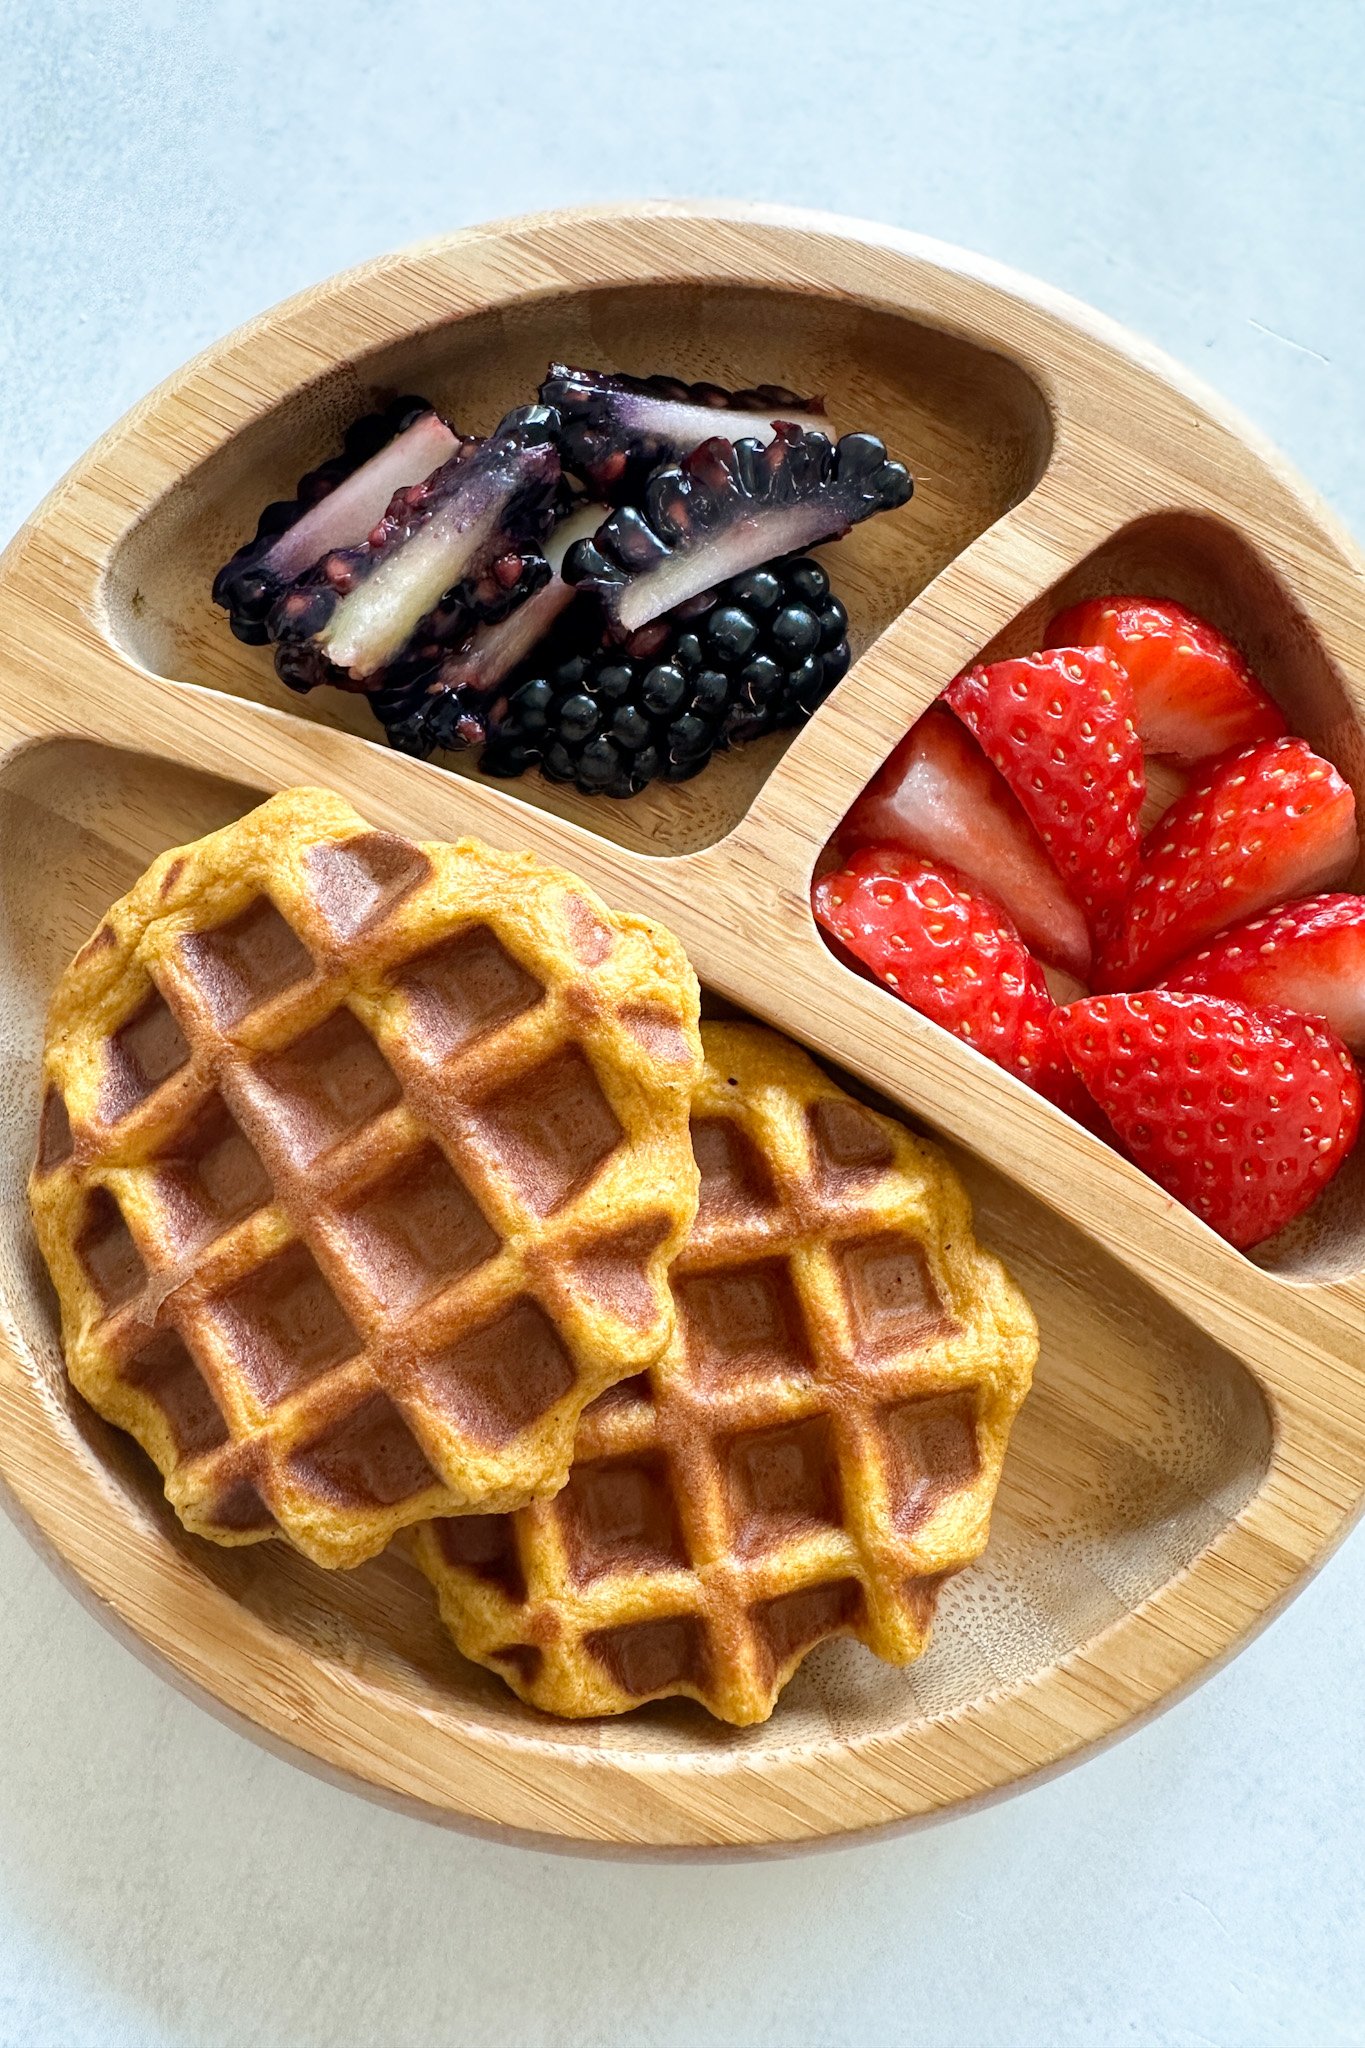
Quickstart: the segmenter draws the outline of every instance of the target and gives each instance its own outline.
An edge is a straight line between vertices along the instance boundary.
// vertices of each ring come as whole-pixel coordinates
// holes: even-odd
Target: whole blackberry
[[[701,772],[715,751],[806,722],[848,669],[847,615],[821,565],[808,557],[794,557],[747,571],[688,607],[686,617],[654,621],[623,642],[568,649],[533,671],[493,710],[479,767],[490,776],[515,777],[537,762],[549,781],[572,782],[583,794],[635,795],[656,778],[680,782]]]

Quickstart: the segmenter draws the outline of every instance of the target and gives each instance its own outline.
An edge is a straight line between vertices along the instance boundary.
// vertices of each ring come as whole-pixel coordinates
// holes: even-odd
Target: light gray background
[[[191,352],[282,295],[390,246],[489,216],[644,193],[755,196],[881,218],[977,248],[1066,288],[1154,338],[1220,387],[1283,445],[1359,533],[1365,530],[1365,273],[1361,261],[1365,12],[1357,0],[1285,8],[1278,0],[932,0],[455,4],[78,8],[0,0],[0,540],[99,431]],[[613,1866],[473,1843],[375,1809],[265,1756],[171,1692],[88,1619],[9,1526],[0,1524],[0,2042],[7,2048],[346,2048],[351,2044],[898,2043],[1024,2048],[1135,2042],[1149,2048],[1365,2043],[1362,1720],[1364,1536],[1231,1668],[1158,1723],[1054,1784],[922,1835],[779,1864],[719,1867]]]

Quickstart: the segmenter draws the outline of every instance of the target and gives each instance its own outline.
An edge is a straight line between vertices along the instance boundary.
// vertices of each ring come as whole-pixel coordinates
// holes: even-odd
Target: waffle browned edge
[[[59,1296],[66,1361],[75,1388],[152,1456],[186,1527],[226,1544],[282,1533],[320,1564],[353,1566],[383,1548],[397,1529],[437,1513],[511,1507],[563,1484],[580,1409],[611,1383],[651,1364],[672,1334],[667,1270],[694,1216],[697,1177],[687,1137],[688,1102],[700,1065],[697,982],[677,941],[658,924],[609,909],[572,874],[470,841],[422,846],[372,828],[334,793],[287,790],[208,838],[163,854],[105,919],[57,984],[48,1019],[40,1141],[29,1189],[37,1234]],[[415,1245],[416,1212],[433,1241]]]
[[[515,1514],[436,1521],[416,1532],[414,1550],[459,1649],[499,1673],[524,1701],[561,1716],[613,1714],[668,1695],[686,1695],[737,1726],[765,1720],[801,1659],[829,1636],[854,1636],[891,1664],[907,1664],[926,1648],[939,1586],[982,1551],[1010,1427],[1031,1382],[1039,1341],[1032,1310],[999,1261],[975,1242],[967,1193],[939,1150],[853,1100],[793,1044],[755,1025],[703,1025],[707,1064],[692,1111],[702,1197],[692,1237],[672,1270],[680,1317],[672,1344],[647,1375],[606,1392],[582,1417],[568,1486]]]

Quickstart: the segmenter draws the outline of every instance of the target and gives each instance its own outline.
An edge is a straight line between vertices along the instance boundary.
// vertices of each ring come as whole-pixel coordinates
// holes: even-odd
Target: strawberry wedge
[[[961,723],[947,711],[931,707],[908,732],[848,814],[839,832],[841,846],[890,845],[948,864],[1003,908],[1037,957],[1085,982],[1089,977],[1091,946],[1082,911],[1068,892],[1019,801]]]
[[[971,731],[1018,798],[1068,889],[1077,897],[1096,939],[1110,932],[1126,901],[1140,848],[1139,820],[1145,784],[1130,683],[1100,649],[1067,649],[1033,654],[971,669],[955,679],[944,693],[948,705]]]
[[[1282,736],[1288,730],[1284,716],[1251,671],[1238,649],[1212,626],[1184,606],[1166,599],[1112,596],[1085,601],[1058,614],[1048,627],[1045,644],[1050,648],[1101,647],[1128,676],[1134,692],[1137,727],[1144,750],[1189,766],[1225,751]]]
[[[1277,1232],[1311,1205],[1340,1167],[1359,1134],[1362,1100],[1360,1076],[1345,1046],[1322,1021],[1187,992],[1156,990],[1144,993],[1091,998],[1068,1005],[1056,1021],[1056,1035],[1136,1164],[1236,1247],[1249,1248]]]
[[[1056,1009],[1041,972],[1009,918],[950,867],[891,846],[871,846],[856,852],[845,867],[818,880],[811,899],[817,920],[851,959],[916,1011],[966,1042],[1063,1108],[1076,1106],[1080,1091],[1051,1031]]]
[[[1365,1056],[1365,896],[1323,893],[1288,904],[1284,908],[1240,924],[1198,952],[1177,963],[1164,978],[1161,986],[1198,991],[1255,1005],[1286,1008],[1302,1015],[1322,1017],[1353,1052]]]
[[[1339,773],[1299,738],[1266,741],[1219,759],[1170,807],[1147,837],[1121,935],[1103,952],[1095,979],[1098,990],[1132,989],[1160,979],[1171,965],[1229,927],[1268,908],[1340,884],[1355,861],[1358,845],[1354,795]]]

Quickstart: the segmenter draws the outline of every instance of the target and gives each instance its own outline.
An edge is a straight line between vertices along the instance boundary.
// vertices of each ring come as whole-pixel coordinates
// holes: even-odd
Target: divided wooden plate
[[[1365,569],[1345,536],[1272,452],[1190,379],[1094,314],[976,259],[888,230],[781,211],[658,205],[494,225],[370,264],[278,308],[200,357],[120,423],[52,494],[0,563],[0,1177],[0,1470],[26,1522],[96,1605],[184,1684],[290,1755],[435,1818],[561,1844],[680,1849],[778,1847],[938,1814],[1069,1761],[1186,1688],[1274,1612],[1345,1531],[1365,1490],[1365,1153],[1312,1221],[1256,1263],[1234,1252],[1086,1132],[835,961],[810,921],[807,884],[830,830],[908,723],[978,653],[1029,647],[1055,604],[1119,585],[1188,600],[1236,637],[1299,729],[1365,793]],[[931,1654],[903,1673],[841,1643],[813,1656],[766,1727],[736,1733],[681,1704],[581,1726],[542,1719],[449,1648],[425,1587],[400,1559],[324,1576],[275,1544],[226,1553],[182,1535],[146,1460],[69,1394],[25,1203],[43,1006],[61,965],[151,857],[299,781],[332,785],[381,827],[532,848],[578,871],[615,903],[661,916],[682,937],[712,995],[781,1027],[945,1140],[971,1183],[982,1236],[1005,1255],[1036,1306],[1044,1336],[1038,1382],[1013,1439],[987,1559],[947,1588]],[[365,708],[329,692],[294,700],[209,606],[211,570],[377,393],[419,389],[479,430],[528,393],[550,356],[743,384],[763,376],[827,393],[836,421],[875,428],[917,473],[913,505],[839,544],[857,662],[832,699],[796,741],[737,751],[698,780],[618,805],[415,763],[368,742]]]

